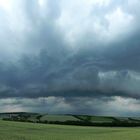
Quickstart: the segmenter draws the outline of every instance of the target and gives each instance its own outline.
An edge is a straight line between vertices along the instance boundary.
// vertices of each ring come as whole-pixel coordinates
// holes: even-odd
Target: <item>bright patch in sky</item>
[[[110,4],[110,0],[83,0],[85,3],[86,5],[86,3],[90,5],[97,5],[102,6],[106,6]]]
[[[107,36],[109,40],[112,40],[113,38],[113,40],[119,37],[120,39],[120,36],[123,36],[129,32],[133,28],[132,24],[133,26],[133,19],[134,19],[132,15],[129,14],[124,12],[121,8],[117,7],[119,8],[117,8],[112,12],[111,12],[104,17],[107,19],[109,26],[108,24],[107,32],[108,36]]]
[[[0,7],[1,7],[5,10],[9,11],[11,7],[10,0],[0,0]]]

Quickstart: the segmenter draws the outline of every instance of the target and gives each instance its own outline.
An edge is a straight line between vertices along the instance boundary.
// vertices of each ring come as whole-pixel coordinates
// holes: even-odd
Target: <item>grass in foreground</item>
[[[140,140],[140,128],[112,128],[94,127],[90,127],[72,126],[56,125],[40,124],[26,123],[16,122],[0,121],[0,140]]]

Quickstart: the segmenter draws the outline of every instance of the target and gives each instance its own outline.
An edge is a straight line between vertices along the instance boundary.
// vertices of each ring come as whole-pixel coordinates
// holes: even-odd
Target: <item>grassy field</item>
[[[0,140],[140,140],[140,128],[114,128],[92,127],[88,127],[74,126],[54,125],[42,124],[28,123],[16,122],[0,121]]]
[[[81,119],[79,120],[84,120],[92,122],[110,122],[114,121],[114,118],[113,117],[109,117],[97,116],[91,116],[81,115],[77,115],[77,118]]]
[[[62,122],[71,120],[69,121],[76,121],[80,120],[72,116],[68,115],[44,115],[41,119],[41,120],[54,121],[61,121]]]

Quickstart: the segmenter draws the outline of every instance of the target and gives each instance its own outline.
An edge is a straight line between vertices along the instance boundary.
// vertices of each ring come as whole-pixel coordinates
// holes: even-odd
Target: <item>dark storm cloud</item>
[[[11,0],[12,4],[8,6],[4,3],[0,4],[0,14],[0,25],[2,29],[0,32],[0,94],[1,101],[4,97],[19,104],[15,101],[24,99],[33,100],[37,100],[40,98],[49,98],[49,96],[53,96],[53,100],[60,99],[59,105],[63,108],[68,103],[69,112],[86,112],[87,108],[98,114],[103,113],[104,105],[108,106],[106,102],[115,102],[115,107],[119,99],[118,95],[123,103],[126,99],[128,103],[134,97],[132,104],[136,98],[140,100],[140,64],[139,66],[140,59],[139,50],[140,43],[139,10],[140,3],[136,0],[135,1],[125,0],[124,2],[118,1],[103,0],[101,1],[95,0],[87,1],[83,0],[76,3],[73,0],[67,3],[63,0],[59,2],[56,0],[39,0],[34,1],[22,0]],[[91,102],[100,103],[101,107],[98,106],[93,109]],[[44,110],[42,100],[37,110]],[[76,109],[72,106],[77,106],[81,102],[85,103]],[[59,109],[54,106],[54,112],[59,112]],[[90,97],[91,101],[87,106],[87,103]],[[102,100],[106,97],[108,101]],[[32,105],[28,105],[28,107],[32,108]],[[22,102],[23,106],[27,104]],[[67,101],[69,97],[71,101]],[[74,97],[78,100],[74,101]],[[114,111],[111,107],[110,111]],[[62,101],[62,106],[60,105]]]

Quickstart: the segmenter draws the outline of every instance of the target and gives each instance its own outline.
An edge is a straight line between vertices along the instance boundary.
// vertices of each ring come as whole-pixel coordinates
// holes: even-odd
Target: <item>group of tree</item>
[[[35,123],[51,124],[69,125],[73,125],[84,126],[98,126],[113,127],[136,127],[140,126],[140,121],[138,122],[133,121],[129,121],[125,120],[126,121],[117,120],[117,119],[111,122],[92,122],[87,120],[71,121],[73,120],[63,121],[55,121],[41,120],[42,115],[37,115],[36,117],[36,121],[34,120],[29,119],[29,117],[32,117],[29,114],[27,115],[21,115],[15,116],[8,118],[3,118],[3,120],[10,121],[28,122]]]

